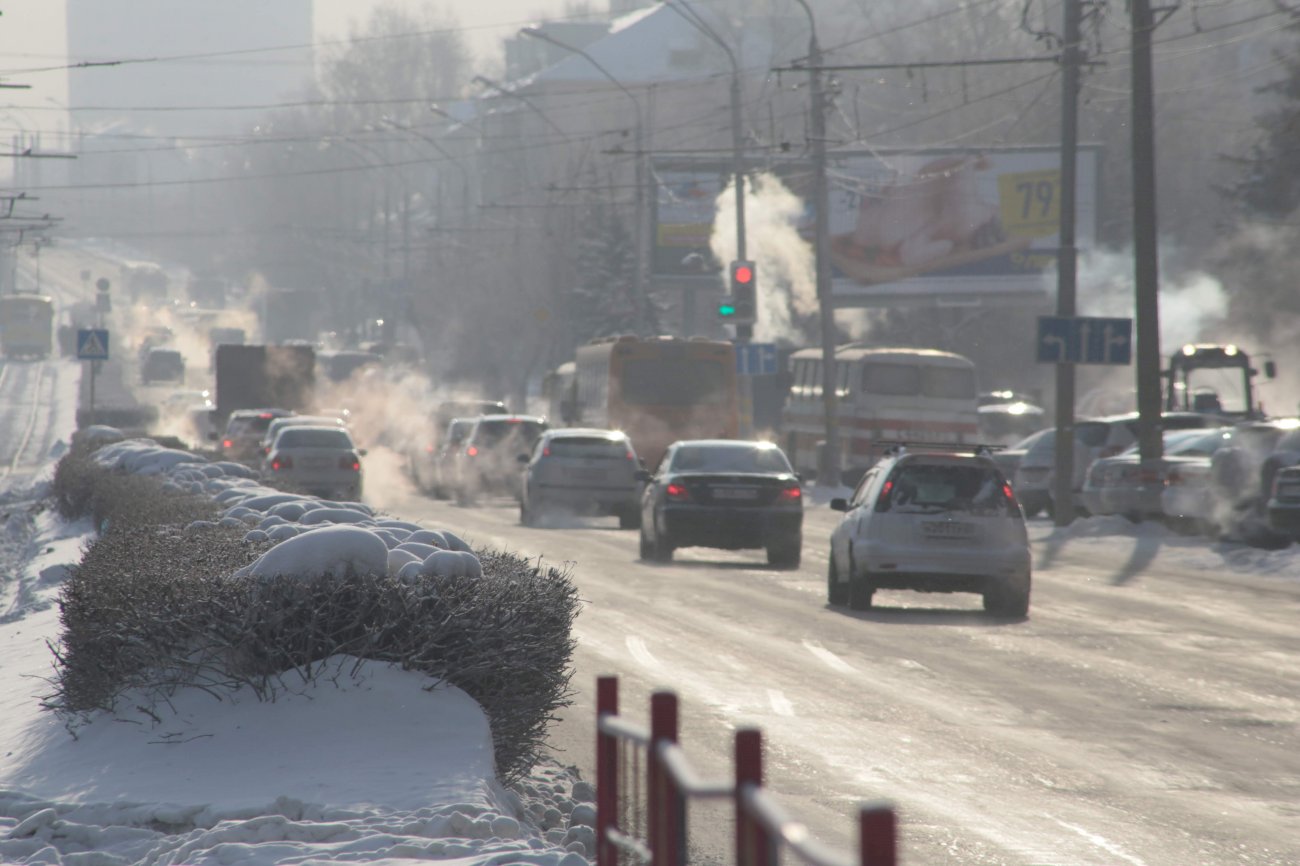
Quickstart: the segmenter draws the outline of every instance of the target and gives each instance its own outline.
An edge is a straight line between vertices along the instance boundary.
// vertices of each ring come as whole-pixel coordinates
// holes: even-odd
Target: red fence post
[[[870,806],[860,809],[859,820],[860,866],[897,866],[896,843],[896,816],[893,808],[886,806]]]
[[[597,774],[596,833],[596,854],[597,866],[616,866],[618,855],[617,847],[610,841],[609,832],[617,826],[619,809],[618,796],[618,755],[619,745],[616,737],[602,732],[600,728],[600,720],[604,715],[618,716],[618,681],[616,676],[600,676],[597,681],[597,720],[596,743]]]
[[[735,794],[736,866],[765,866],[773,862],[771,841],[768,833],[761,824],[750,814],[743,801],[743,793],[748,786],[763,787],[762,759],[762,735],[758,729],[741,729],[735,734]]]
[[[676,743],[678,739],[678,707],[676,694],[670,692],[654,692],[651,697],[650,748],[647,762],[648,778],[648,832],[652,853],[651,866],[678,866],[685,863],[682,825],[684,804],[674,782],[657,755],[657,747],[662,742]]]

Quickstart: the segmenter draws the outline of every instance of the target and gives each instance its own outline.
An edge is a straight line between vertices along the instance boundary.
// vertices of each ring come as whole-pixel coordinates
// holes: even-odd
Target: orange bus
[[[739,430],[739,405],[734,348],[730,342],[692,338],[619,336],[597,339],[577,350],[572,378],[560,403],[561,415],[551,423],[617,429],[627,433],[637,453],[647,466],[654,467],[669,445],[679,439],[708,438],[736,438]]]

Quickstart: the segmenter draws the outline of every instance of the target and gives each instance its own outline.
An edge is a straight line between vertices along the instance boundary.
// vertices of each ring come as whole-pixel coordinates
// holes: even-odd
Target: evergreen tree
[[[565,299],[574,337],[579,345],[594,338],[622,334],[651,335],[660,333],[662,313],[660,305],[648,292],[644,297],[638,297],[635,270],[636,256],[633,236],[623,216],[606,203],[595,203],[589,207],[581,219],[575,245],[576,283]]]

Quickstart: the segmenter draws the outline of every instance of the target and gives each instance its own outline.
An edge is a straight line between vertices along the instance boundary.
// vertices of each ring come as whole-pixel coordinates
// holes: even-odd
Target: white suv
[[[925,592],[966,592],[982,594],[984,610],[996,616],[1022,618],[1028,614],[1031,584],[1031,556],[1023,514],[1008,482],[993,460],[981,453],[949,451],[908,451],[904,449],[889,454],[864,474],[850,500],[832,499],[830,506],[845,514],[832,534],[828,577],[828,602],[833,605],[848,604],[853,610],[871,609],[876,589],[907,589]]]

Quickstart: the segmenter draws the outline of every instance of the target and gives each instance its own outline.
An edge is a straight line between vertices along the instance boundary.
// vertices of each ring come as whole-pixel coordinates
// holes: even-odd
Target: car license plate
[[[751,488],[715,488],[712,492],[713,498],[738,501],[756,500],[759,490]]]
[[[573,471],[572,475],[574,482],[587,483],[594,483],[603,480],[604,474],[601,469],[578,469]]]
[[[976,528],[974,524],[948,521],[922,521],[922,531],[925,536],[935,538],[952,538],[961,539],[970,538],[975,535]]]
[[[328,467],[331,462],[329,458],[305,458],[302,462],[303,467],[307,469],[320,469]]]

